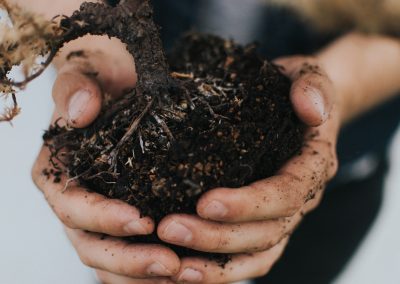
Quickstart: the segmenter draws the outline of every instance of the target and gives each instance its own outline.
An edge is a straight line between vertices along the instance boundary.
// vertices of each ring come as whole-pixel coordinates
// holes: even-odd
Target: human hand
[[[61,176],[61,183],[54,183],[53,178],[45,174],[45,170],[50,171],[52,167],[49,161],[50,154],[47,148],[43,147],[35,164],[32,173],[33,179],[58,217],[65,225],[67,234],[83,263],[89,266],[100,270],[99,277],[113,277],[117,279],[140,278],[139,283],[144,283],[146,277],[151,284],[153,277],[173,276],[178,270],[180,265],[179,259],[174,252],[165,247],[157,245],[129,244],[115,237],[151,234],[154,230],[154,221],[147,217],[141,218],[139,211],[135,208],[121,201],[108,199],[101,195],[90,192],[72,182],[68,183],[66,176]],[[59,72],[53,90],[53,96],[56,107],[55,119],[60,117],[72,127],[80,128],[89,125],[99,113],[102,105],[103,94],[118,96],[124,89],[133,87],[135,83],[134,63],[128,54],[125,58],[119,57],[125,51],[123,46],[118,52],[110,52],[90,51],[70,53],[69,59],[60,64]],[[114,237],[103,238],[104,234]]]
[[[224,269],[213,262],[198,258],[182,258],[180,272],[172,279],[192,283],[227,283],[261,276],[267,273],[283,252],[289,236],[301,221],[304,215],[317,207],[322,197],[325,184],[335,175],[337,168],[337,161],[335,152],[339,121],[338,108],[335,103],[335,94],[333,86],[325,72],[319,67],[316,59],[307,57],[290,57],[281,59],[275,62],[284,68],[283,72],[293,80],[291,99],[297,114],[309,127],[305,137],[305,143],[300,155],[294,157],[289,161],[272,177],[235,190],[223,188],[215,189],[205,193],[199,201],[197,207],[198,216],[182,215],[177,214],[168,216],[162,220],[157,229],[158,235],[163,241],[201,251],[236,254]]]

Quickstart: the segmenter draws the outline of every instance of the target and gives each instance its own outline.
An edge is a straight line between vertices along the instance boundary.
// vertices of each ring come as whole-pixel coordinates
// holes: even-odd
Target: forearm
[[[129,53],[125,50],[125,46],[117,39],[110,39],[106,36],[86,36],[68,43],[60,51],[54,62],[55,66],[58,67],[62,66],[65,62],[67,55],[72,51],[80,50],[93,51],[104,51],[108,56],[112,56],[114,61],[119,64],[127,64],[133,62]],[[58,15],[71,15],[74,11],[78,9],[83,2],[100,2],[100,0],[34,0],[36,1],[28,0],[9,0],[10,3],[17,4],[25,9],[44,16],[47,19],[51,19]]]
[[[70,15],[75,10],[84,2],[99,2],[96,0],[33,0],[35,1],[29,0],[8,0],[9,3],[14,3],[27,10],[40,14],[44,16],[48,19],[52,19],[56,15]]]
[[[318,56],[324,68],[332,80],[337,91],[341,112],[341,118],[344,123],[393,96],[400,90],[400,41],[392,38],[375,35],[350,34],[338,40],[319,53]]]

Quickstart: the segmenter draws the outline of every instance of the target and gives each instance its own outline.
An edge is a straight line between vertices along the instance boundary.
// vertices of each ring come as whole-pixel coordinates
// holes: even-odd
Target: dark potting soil
[[[57,169],[65,167],[68,175],[76,180],[83,186],[108,197],[122,200],[138,208],[143,216],[150,216],[157,222],[170,213],[195,214],[196,203],[200,196],[208,190],[219,187],[237,188],[257,180],[272,176],[286,161],[300,150],[303,140],[304,126],[295,115],[290,102],[289,94],[291,85],[289,79],[281,74],[278,67],[266,61],[257,54],[255,46],[251,45],[243,47],[217,37],[192,33],[184,37],[169,56],[170,68],[174,82],[169,88],[167,102],[156,99],[143,100],[143,95],[134,89],[117,102],[107,102],[101,115],[91,126],[85,129],[69,129],[54,125],[43,137],[52,153],[52,161]],[[161,242],[155,235],[129,239],[135,242]],[[179,255],[210,255],[172,246]],[[212,254],[212,258],[223,264],[228,260],[228,256]]]

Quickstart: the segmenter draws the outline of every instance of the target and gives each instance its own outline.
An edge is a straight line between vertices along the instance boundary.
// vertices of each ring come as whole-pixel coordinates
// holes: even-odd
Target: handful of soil
[[[114,104],[105,106],[103,113],[93,125],[85,129],[67,129],[54,126],[44,136],[46,143],[52,151],[54,163],[60,149],[66,147],[68,151],[64,159],[70,177],[77,177],[81,185],[111,198],[120,199],[140,209],[141,215],[153,217],[157,222],[170,213],[184,213],[195,214],[196,202],[205,191],[219,187],[240,187],[257,180],[272,176],[283,164],[299,150],[302,144],[304,126],[295,115],[289,98],[290,80],[280,73],[278,68],[260,57],[252,45],[243,47],[214,36],[197,34],[189,34],[180,41],[168,58],[175,83],[170,89],[170,106],[152,100],[144,106],[140,104],[140,93],[133,91]],[[135,128],[132,134],[122,145],[118,146],[133,123]],[[133,241],[160,242],[156,237],[133,238]],[[118,152],[114,162],[111,154],[116,148]],[[184,255],[194,253],[178,249]]]
[[[166,105],[152,100],[142,107],[140,102],[141,94],[134,90],[119,101],[105,106],[103,113],[93,125],[84,129],[70,129],[54,126],[43,136],[53,155],[53,162],[57,165],[61,148],[69,149],[62,158],[71,178],[76,177],[81,185],[110,198],[120,199],[140,209],[142,215],[152,217],[157,221],[171,213],[195,213],[196,202],[205,191],[219,187],[240,187],[257,180],[272,176],[302,145],[304,127],[294,113],[289,99],[290,81],[279,72],[278,68],[258,56],[254,46],[241,47],[232,42],[211,35],[189,34],[182,39],[170,55],[169,60],[175,84],[170,87],[170,104]],[[133,124],[134,128],[128,139],[122,139]]]
[[[128,51],[134,56],[138,78],[138,85],[116,102],[106,102],[98,119],[90,126],[84,129],[74,129],[53,125],[44,135],[45,143],[51,151],[51,161],[56,170],[52,170],[58,183],[63,172],[82,186],[108,197],[122,200],[138,208],[143,216],[151,216],[157,223],[165,216],[172,213],[196,214],[196,203],[201,195],[208,190],[220,187],[236,188],[273,175],[281,166],[301,148],[305,126],[297,118],[292,108],[289,96],[291,81],[279,72],[279,68],[259,56],[254,45],[240,46],[231,41],[212,36],[193,33],[183,37],[167,60],[162,47],[158,29],[152,18],[153,10],[148,0],[126,0],[113,7],[98,3],[85,3],[70,17],[63,17],[55,31],[45,35],[45,44],[40,45],[42,55],[47,47],[50,55],[45,64],[45,68],[63,44],[86,34],[105,35],[118,38],[127,45]],[[155,235],[130,240],[162,243]],[[200,253],[174,247],[179,255],[196,255]],[[15,62],[11,61],[2,70],[2,78],[8,73]],[[27,78],[21,85],[38,76],[39,72]],[[6,78],[3,83],[19,86]],[[85,53],[78,51],[73,56],[81,56]]]

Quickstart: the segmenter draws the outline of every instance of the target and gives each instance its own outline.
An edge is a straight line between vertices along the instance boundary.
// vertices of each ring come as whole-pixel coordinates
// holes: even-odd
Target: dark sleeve
[[[112,6],[116,6],[118,4],[119,0],[105,0],[106,3]]]

